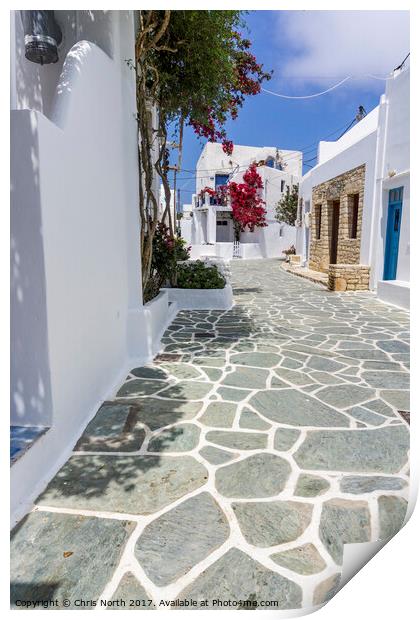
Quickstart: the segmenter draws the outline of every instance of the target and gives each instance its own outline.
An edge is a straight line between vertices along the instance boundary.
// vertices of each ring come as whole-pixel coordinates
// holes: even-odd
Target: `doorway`
[[[401,224],[402,210],[402,205],[403,187],[390,190],[389,194],[386,239],[384,265],[384,269],[383,280],[396,280],[398,261],[399,241]]]
[[[340,201],[334,201],[332,204],[331,232],[330,247],[330,264],[337,264],[338,241],[339,227],[340,205]]]

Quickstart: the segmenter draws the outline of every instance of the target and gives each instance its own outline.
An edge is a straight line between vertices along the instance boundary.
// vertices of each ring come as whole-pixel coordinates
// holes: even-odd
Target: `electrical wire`
[[[287,95],[279,93],[276,93],[270,90],[263,88],[260,89],[266,93],[282,98],[287,99],[295,99],[299,100],[304,99],[309,99],[321,96],[330,92],[334,90],[352,78],[352,76],[348,76],[343,79],[329,88],[323,91],[309,95],[301,96],[295,96]]]

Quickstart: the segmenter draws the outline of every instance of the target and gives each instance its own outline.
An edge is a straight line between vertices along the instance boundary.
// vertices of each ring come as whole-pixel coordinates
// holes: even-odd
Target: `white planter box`
[[[223,289],[193,289],[167,288],[160,289],[168,294],[169,302],[176,302],[178,309],[195,309],[199,310],[204,309],[215,309],[226,310],[231,308],[233,304],[233,295],[231,285],[227,284]]]

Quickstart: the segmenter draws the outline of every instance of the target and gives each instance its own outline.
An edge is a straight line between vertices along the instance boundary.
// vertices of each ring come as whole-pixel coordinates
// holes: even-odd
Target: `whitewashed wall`
[[[39,110],[24,110],[24,99],[20,100],[19,109],[12,111],[12,323],[12,420],[19,424],[43,423],[52,426],[12,468],[13,515],[18,517],[67,457],[80,432],[103,400],[110,396],[124,377],[129,366],[150,356],[154,345],[150,338],[149,318],[142,306],[139,243],[138,186],[134,74],[123,61],[133,53],[134,28],[132,11],[115,11],[112,17],[113,59],[95,44],[83,40],[73,45],[66,57],[48,118]]]

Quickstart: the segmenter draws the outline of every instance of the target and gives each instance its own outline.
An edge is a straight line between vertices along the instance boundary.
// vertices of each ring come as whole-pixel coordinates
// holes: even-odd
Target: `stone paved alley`
[[[282,271],[278,261],[231,262],[236,305],[229,311],[181,311],[163,337],[164,349],[151,365],[133,369],[113,400],[103,404],[74,449],[74,453],[38,499],[34,509],[12,534],[12,600],[69,599],[71,609],[77,599],[127,601],[137,599],[145,610],[165,600],[184,599],[220,601],[275,602],[269,609],[311,607],[332,597],[339,583],[344,543],[370,541],[389,537],[401,527],[407,506],[409,429],[406,421],[409,408],[409,314],[378,302],[372,293],[332,293],[317,285]]]

